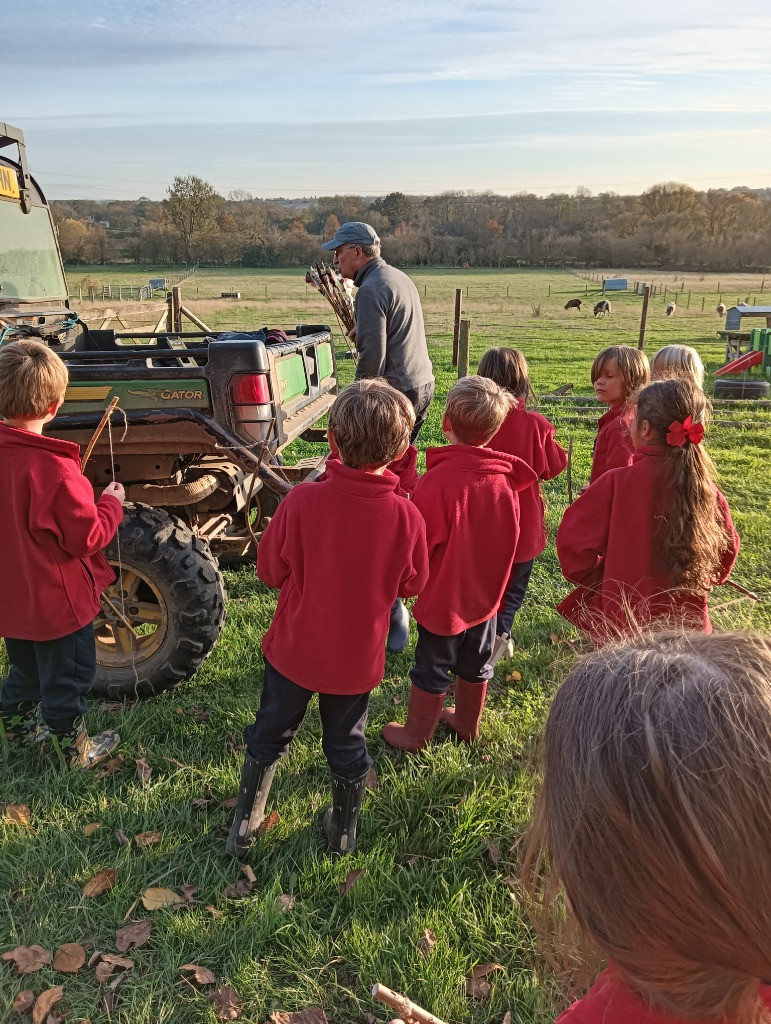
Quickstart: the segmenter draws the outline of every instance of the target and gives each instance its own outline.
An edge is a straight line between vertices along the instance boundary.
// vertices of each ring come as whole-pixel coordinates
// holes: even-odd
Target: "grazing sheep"
[[[675,302],[669,302],[666,307],[666,316],[668,317],[673,316],[677,309],[677,306]]]
[[[599,315],[607,316],[611,313],[612,309],[610,301],[606,300],[601,300],[594,305],[593,311],[595,318]]]
[[[721,302],[716,307],[716,312],[718,316],[724,316],[726,312],[726,305]]]
[[[568,301],[563,308],[566,310],[573,308],[580,310],[581,309],[582,301],[580,298],[574,298],[569,300]]]

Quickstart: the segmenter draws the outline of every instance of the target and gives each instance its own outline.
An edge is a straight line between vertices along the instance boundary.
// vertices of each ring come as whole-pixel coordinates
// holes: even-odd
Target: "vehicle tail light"
[[[232,401],[235,405],[263,405],[271,403],[268,385],[268,379],[266,374],[245,374],[233,376],[230,382],[230,390]]]

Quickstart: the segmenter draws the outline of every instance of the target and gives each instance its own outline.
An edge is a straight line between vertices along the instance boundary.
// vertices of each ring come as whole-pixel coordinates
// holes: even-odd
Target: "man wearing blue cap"
[[[355,378],[383,377],[395,388],[406,396],[415,409],[416,419],[411,441],[415,439],[427,416],[434,392],[435,382],[427,348],[422,310],[416,287],[407,275],[386,263],[380,256],[380,240],[372,226],[363,222],[346,222],[340,226],[333,239],[323,244],[322,249],[334,251],[334,261],[343,277],[352,279],[358,290],[355,299],[355,340],[359,355]]]
[[[414,442],[428,414],[435,388],[433,368],[428,354],[422,309],[416,287],[407,275],[386,263],[380,256],[380,240],[373,227],[365,222],[346,222],[341,225],[333,238],[322,245],[323,250],[333,250],[335,264],[344,278],[352,279],[358,290],[354,302],[356,323],[355,341],[358,352],[356,379],[383,377],[409,400],[415,410],[416,418],[410,441]],[[392,652],[400,652],[407,646],[409,635],[409,614],[398,597],[392,607],[387,649]]]

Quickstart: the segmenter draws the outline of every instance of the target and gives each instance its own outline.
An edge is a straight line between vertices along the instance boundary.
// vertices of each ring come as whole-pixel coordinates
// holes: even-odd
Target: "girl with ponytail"
[[[557,607],[561,614],[601,643],[653,623],[712,632],[706,600],[712,585],[726,581],[736,559],[740,542],[725,498],[714,484],[715,468],[703,445],[708,403],[702,391],[686,379],[668,379],[653,382],[639,390],[629,428],[634,450],[632,465],[607,472],[567,509],[556,538],[557,551],[564,576],[579,586]]]

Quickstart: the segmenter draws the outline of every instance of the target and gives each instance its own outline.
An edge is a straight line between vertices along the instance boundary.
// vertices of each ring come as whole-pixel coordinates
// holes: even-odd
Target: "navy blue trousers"
[[[513,564],[511,572],[501,604],[497,614],[496,634],[509,636],[516,614],[522,606],[534,565],[534,559],[527,561]]]
[[[35,641],[6,638],[5,642],[11,669],[2,684],[0,695],[0,708],[5,713],[26,712],[40,704],[42,719],[56,735],[63,735],[71,731],[74,721],[86,712],[86,698],[92,687],[96,671],[96,658],[93,625],[90,621],[85,627],[63,637],[47,641]]]
[[[494,669],[488,664],[494,647],[496,619],[493,617],[452,637],[435,634],[418,624],[418,638],[415,651],[415,663],[410,673],[411,683],[428,693],[441,694],[446,693],[455,676],[470,682],[481,682],[491,679]]]
[[[261,763],[270,763],[287,754],[291,743],[297,733],[314,692],[297,685],[279,672],[266,659],[260,707],[256,714],[254,723],[245,729],[244,738],[249,754]],[[372,764],[366,747],[365,730],[368,714],[369,692],[361,694],[343,695],[319,693],[319,708],[322,725],[322,747],[331,771],[335,774],[350,779],[359,778]]]

